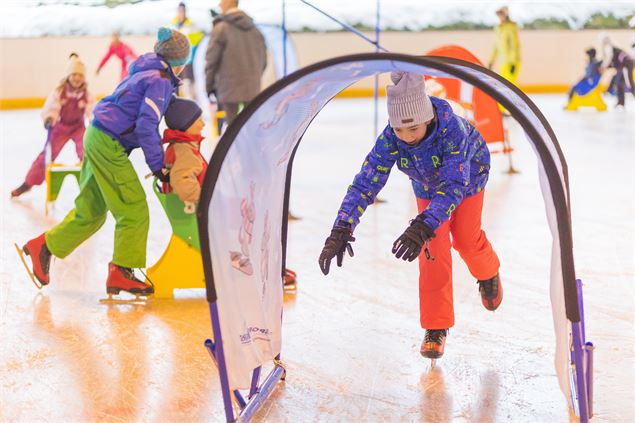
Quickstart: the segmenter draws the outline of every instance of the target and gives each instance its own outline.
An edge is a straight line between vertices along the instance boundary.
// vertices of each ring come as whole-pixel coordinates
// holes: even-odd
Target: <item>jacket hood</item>
[[[165,71],[169,74],[172,81],[175,85],[179,84],[180,80],[174,73],[169,64],[160,56],[155,53],[147,53],[140,56],[140,57],[130,64],[129,71],[129,75],[133,75],[142,71],[153,70]]]
[[[250,17],[241,10],[236,10],[227,14],[219,16],[217,19],[224,21],[234,26],[243,31],[247,31],[255,27],[255,25],[252,18]]]

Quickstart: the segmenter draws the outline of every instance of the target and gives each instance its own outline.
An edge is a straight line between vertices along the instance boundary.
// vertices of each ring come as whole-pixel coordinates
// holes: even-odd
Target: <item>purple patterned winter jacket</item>
[[[374,147],[367,156],[360,171],[355,177],[342,203],[335,222],[335,226],[341,221],[351,224],[354,230],[367,206],[373,203],[376,196],[386,183],[391,170],[394,164],[411,179],[416,197],[430,199],[428,207],[421,213],[425,223],[435,230],[445,221],[449,219],[464,197],[471,196],[482,191],[487,183],[490,165],[490,154],[485,142],[479,132],[465,119],[455,115],[447,101],[430,96],[435,112],[436,122],[433,129],[417,145],[411,146],[400,140],[389,124],[378,138]]]

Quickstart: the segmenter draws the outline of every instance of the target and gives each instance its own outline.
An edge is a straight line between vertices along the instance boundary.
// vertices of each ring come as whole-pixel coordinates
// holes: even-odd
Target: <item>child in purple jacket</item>
[[[163,169],[164,157],[158,126],[179,83],[178,75],[189,59],[191,47],[186,36],[174,30],[160,27],[153,53],[144,54],[131,64],[128,77],[121,82],[113,94],[102,99],[94,109],[94,118],[84,137],[84,159],[80,176],[80,192],[75,201],[75,207],[62,222],[47,232],[27,242],[21,250],[31,258],[33,275],[41,285],[49,284],[49,267],[51,255],[63,259],[99,229],[105,221],[108,211],[112,214],[116,222],[113,258],[109,266],[109,273],[106,285],[108,294],[117,294],[122,290],[136,294],[147,295],[154,292],[153,287],[137,279],[132,269],[146,267],[146,245],[149,226],[149,213],[144,190],[128,156],[133,149],[140,147],[144,152],[146,162],[152,172],[162,181],[169,181],[169,175]]]
[[[422,356],[433,359],[442,357],[448,329],[454,325],[451,246],[457,250],[478,282],[482,305],[491,312],[501,304],[503,291],[499,276],[499,260],[481,227],[481,216],[485,187],[489,176],[490,156],[485,142],[479,132],[466,120],[454,114],[447,101],[426,95],[424,81],[421,75],[393,71],[391,78],[394,84],[387,87],[389,123],[379,137],[347,191],[330,234],[319,258],[319,264],[324,274],[328,274],[331,260],[336,256],[338,266],[342,265],[343,255],[347,249],[352,256],[353,232],[366,208],[372,203],[387,181],[391,170],[394,165],[411,179],[417,199],[419,213],[393,245],[392,252],[397,258],[410,262],[419,258],[420,275],[419,280],[420,322],[425,334],[420,350]]]

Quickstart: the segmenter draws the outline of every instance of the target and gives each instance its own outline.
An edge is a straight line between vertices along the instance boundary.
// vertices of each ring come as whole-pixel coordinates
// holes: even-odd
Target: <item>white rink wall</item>
[[[119,79],[119,60],[113,57],[98,76],[94,75],[96,68],[102,56],[106,53],[110,40],[110,36],[83,36],[79,37],[0,38],[0,100],[45,98],[64,75],[67,59],[70,52],[77,52],[87,66],[87,80],[94,94],[103,95],[111,92]],[[583,50],[594,45],[599,51],[599,31],[593,30],[570,31],[566,30],[525,30],[520,32],[523,61],[518,84],[524,89],[534,91],[561,91],[579,79],[583,73],[586,58]],[[493,30],[472,31],[385,32],[381,34],[381,44],[391,52],[422,54],[431,49],[442,45],[458,44],[473,52],[484,64],[488,61],[494,41]],[[340,55],[374,51],[373,47],[353,34],[345,32],[325,33],[291,33],[301,66]],[[154,36],[123,36],[124,41],[129,43],[138,54],[151,50],[154,43]],[[617,45],[626,50],[635,40],[635,30],[620,30],[608,32]],[[269,70],[265,75],[265,86],[273,81],[273,73]],[[372,88],[372,80],[361,82],[361,88]]]

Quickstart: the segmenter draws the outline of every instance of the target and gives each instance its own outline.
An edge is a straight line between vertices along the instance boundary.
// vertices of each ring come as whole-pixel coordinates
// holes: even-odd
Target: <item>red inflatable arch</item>
[[[435,80],[445,88],[447,97],[465,107],[468,111],[469,115],[469,119],[473,121],[487,143],[506,142],[501,112],[496,101],[479,89],[473,87],[458,79],[442,78],[436,77]],[[447,45],[431,50],[426,53],[427,56],[439,56],[459,59],[482,66],[482,63],[470,52],[465,48],[455,45]],[[502,152],[509,153],[512,149],[504,147]]]

